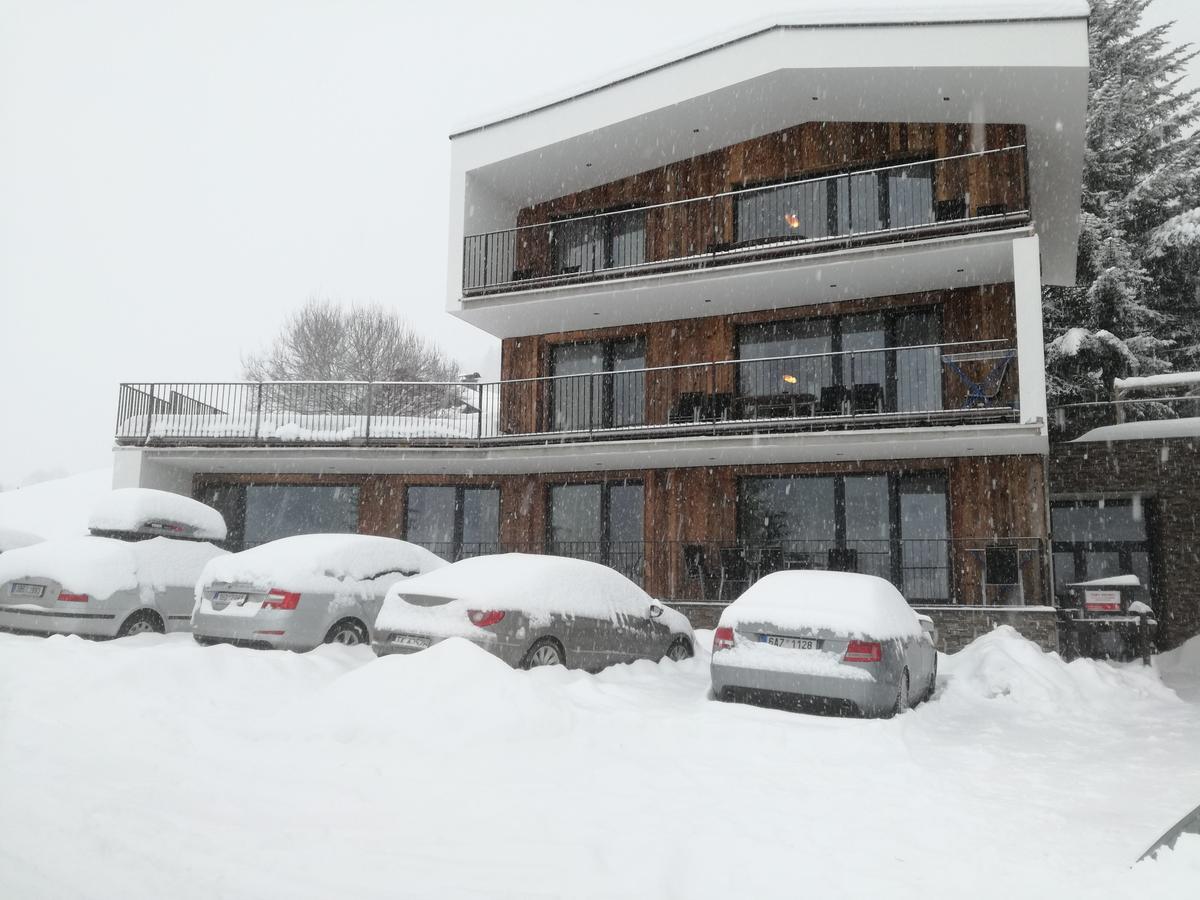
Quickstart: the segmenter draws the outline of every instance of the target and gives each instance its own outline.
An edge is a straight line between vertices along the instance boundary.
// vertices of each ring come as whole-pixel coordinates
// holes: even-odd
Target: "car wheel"
[[[346,646],[355,646],[368,643],[369,637],[366,628],[361,622],[351,619],[345,619],[334,624],[324,638],[325,644],[337,643]]]
[[[902,673],[898,687],[896,702],[892,715],[897,715],[903,712],[909,708],[910,700],[910,677],[908,669],[906,667]]]
[[[161,634],[165,632],[165,628],[161,618],[155,613],[151,611],[139,611],[128,617],[118,630],[117,637],[124,637],[137,634],[156,633]]]
[[[671,644],[666,653],[666,658],[673,661],[677,662],[693,657],[693,651],[690,642],[683,638],[676,640]]]
[[[536,667],[560,665],[565,666],[565,654],[559,642],[552,638],[541,638],[532,645],[525,655],[521,662],[521,668],[528,670]]]

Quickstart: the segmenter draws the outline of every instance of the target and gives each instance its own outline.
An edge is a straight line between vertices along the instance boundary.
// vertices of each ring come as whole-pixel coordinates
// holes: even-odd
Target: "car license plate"
[[[248,600],[248,593],[240,593],[220,592],[215,596],[219,602],[226,603],[230,603],[243,604]]]
[[[811,650],[819,650],[821,645],[820,640],[763,634],[759,638],[760,642],[766,643],[770,645],[792,649]]]
[[[390,640],[395,646],[421,649],[429,648],[431,641],[429,638],[421,636],[401,634],[392,634]]]
[[[45,589],[43,585],[27,583],[13,583],[10,587],[10,593],[16,596],[35,597],[39,598],[43,596]]]

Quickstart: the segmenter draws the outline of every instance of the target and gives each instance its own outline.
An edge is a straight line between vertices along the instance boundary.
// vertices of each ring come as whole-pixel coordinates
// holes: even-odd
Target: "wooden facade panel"
[[[551,228],[542,226],[573,217],[707,197],[721,193],[807,177],[818,177],[868,167],[920,161],[983,150],[1023,145],[1025,128],[1020,125],[988,125],[981,128],[955,123],[887,123],[809,122],[521,209],[515,220],[522,229],[515,251],[516,278],[551,274]],[[734,241],[734,198],[724,197],[706,202],[659,206],[646,212],[645,261],[650,262],[703,253]],[[938,202],[960,201],[973,216],[1002,205],[1011,210],[1024,208],[1026,178],[1023,154],[994,155],[936,165],[934,195]]]

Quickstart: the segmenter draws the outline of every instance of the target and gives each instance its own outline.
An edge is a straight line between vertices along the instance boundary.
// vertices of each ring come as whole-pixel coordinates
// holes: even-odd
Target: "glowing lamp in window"
[[[784,216],[785,222],[789,228],[795,230],[799,228],[801,223],[799,217],[793,213],[789,213]]]
[[[792,374],[783,374],[782,379],[785,383],[793,385],[798,383],[798,380],[796,376]]]

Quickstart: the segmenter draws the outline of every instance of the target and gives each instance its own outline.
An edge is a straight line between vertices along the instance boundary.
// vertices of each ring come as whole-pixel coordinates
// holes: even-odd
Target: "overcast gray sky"
[[[790,6],[777,0],[608,0],[598,5],[532,0],[438,3],[131,0],[105,3],[62,0],[0,1],[0,486],[107,464],[119,381],[238,380],[242,355],[267,343],[286,313],[312,295],[394,304],[469,367],[498,370],[498,342],[444,313],[449,133],[459,123],[591,80],[617,68]],[[1193,0],[1155,0],[1155,17],[1179,19],[1177,40],[1200,40],[1200,5]]]

